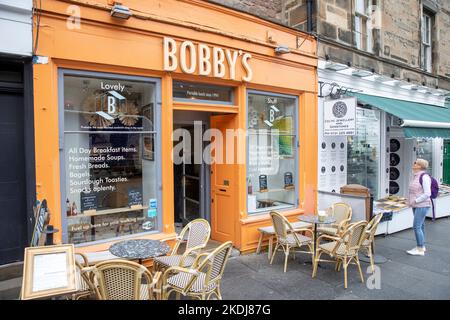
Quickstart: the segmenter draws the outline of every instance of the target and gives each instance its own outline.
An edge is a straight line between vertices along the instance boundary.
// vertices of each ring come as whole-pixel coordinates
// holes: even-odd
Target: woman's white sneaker
[[[411,250],[407,251],[408,254],[413,255],[418,255],[423,256],[425,255],[424,251],[420,250],[417,247]]]

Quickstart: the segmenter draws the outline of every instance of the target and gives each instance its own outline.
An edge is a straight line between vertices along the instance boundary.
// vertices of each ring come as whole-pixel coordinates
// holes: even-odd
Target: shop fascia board
[[[445,106],[445,97],[440,97],[435,95],[418,92],[417,90],[411,90],[403,89],[396,85],[389,85],[376,81],[365,80],[364,78],[348,75],[325,69],[318,68],[319,81],[332,83],[334,82],[341,86],[352,88],[357,90],[361,90],[361,93],[395,99],[415,102],[419,103],[436,105],[441,106]]]
[[[284,55],[283,59],[292,58],[296,56],[303,56],[317,60],[316,52],[316,48],[314,36],[273,24],[269,21],[261,20],[267,28],[267,31],[276,33],[279,40],[275,43],[269,43],[266,38],[262,39],[256,38],[260,31],[261,25],[256,25],[257,21],[252,21],[244,16],[238,16],[241,20],[253,24],[247,28],[243,27],[234,32],[226,31],[228,28],[219,29],[212,26],[199,24],[191,22],[149,13],[137,12],[130,8],[133,15],[127,22],[119,21],[123,24],[115,24],[116,20],[111,21],[110,12],[111,8],[105,4],[92,4],[85,1],[71,0],[66,1],[83,7],[83,24],[105,24],[110,27],[125,28],[135,31],[145,32],[167,36],[172,36],[176,34],[178,38],[188,39],[201,42],[210,43],[212,37],[207,33],[219,36],[224,37],[225,41],[218,41],[216,45],[226,47],[227,39],[239,40],[243,43],[238,45],[237,49],[245,50],[249,52],[256,50],[254,45],[258,45],[271,48],[271,54],[275,57],[275,48],[281,45],[287,45],[291,50],[290,55]],[[67,5],[58,1],[47,1],[43,3],[42,15],[52,16],[60,18],[62,14],[66,20],[70,16],[66,13]],[[180,28],[179,32],[167,33],[167,24]],[[236,31],[256,29],[254,38],[249,34],[245,35]],[[302,49],[296,49],[298,38],[305,40],[302,45]],[[195,39],[189,34],[193,31],[196,31],[196,35],[203,35]],[[105,11],[104,16],[100,15],[98,10]],[[212,12],[217,10],[211,4]],[[182,31],[189,28],[190,32]],[[133,19],[132,27],[129,22]],[[234,43],[232,47],[237,47]],[[303,50],[309,48],[311,50]]]

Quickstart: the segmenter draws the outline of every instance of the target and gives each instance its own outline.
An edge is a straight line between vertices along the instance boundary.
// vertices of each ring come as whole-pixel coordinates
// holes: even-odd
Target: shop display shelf
[[[391,221],[388,221],[387,226],[387,233],[390,234],[398,232],[404,230],[412,228],[414,216],[413,215],[412,209],[408,207],[398,211],[394,211],[393,216]]]

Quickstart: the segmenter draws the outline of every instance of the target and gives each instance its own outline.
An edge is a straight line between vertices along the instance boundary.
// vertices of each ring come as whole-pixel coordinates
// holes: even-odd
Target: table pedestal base
[[[387,262],[388,260],[384,257],[380,255],[375,255],[377,254],[373,255],[374,264],[382,264]],[[361,254],[359,256],[359,260],[363,262],[370,263],[370,259],[367,255]]]

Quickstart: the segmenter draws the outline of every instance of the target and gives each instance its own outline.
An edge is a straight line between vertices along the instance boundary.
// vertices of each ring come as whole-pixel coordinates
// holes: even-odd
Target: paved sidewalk
[[[434,222],[427,219],[426,226],[427,251],[425,257],[407,255],[406,251],[415,246],[415,239],[413,229],[386,236],[378,236],[375,241],[376,253],[388,259],[386,263],[380,264],[380,289],[370,289],[360,281],[356,265],[350,265],[348,279],[348,289],[344,289],[344,278],[343,269],[339,272],[334,272],[334,264],[322,263],[316,278],[312,279],[312,265],[303,263],[311,259],[305,254],[298,253],[295,260],[289,258],[287,272],[283,273],[284,254],[280,251],[275,258],[272,266],[268,262],[267,253],[244,255],[237,257],[232,257],[227,264],[222,282],[222,291],[223,299],[253,299],[257,300],[272,299],[280,300],[311,299],[384,299],[388,300],[399,299],[450,299],[450,218],[442,218]],[[361,263],[366,283],[370,275],[367,263]]]

